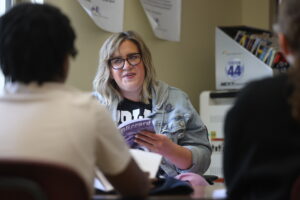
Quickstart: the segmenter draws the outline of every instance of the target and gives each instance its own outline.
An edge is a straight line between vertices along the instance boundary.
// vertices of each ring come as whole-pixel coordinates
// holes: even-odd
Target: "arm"
[[[96,135],[97,140],[95,142],[97,146],[95,153],[96,155],[96,167],[105,175],[108,180],[113,186],[122,196],[127,197],[134,197],[143,198],[148,194],[150,182],[145,173],[141,171],[141,170],[131,156],[129,150],[122,137],[115,125],[109,116],[107,112],[104,107],[100,106],[98,108],[99,111],[95,119],[99,119],[96,122],[97,129]]]
[[[180,139],[178,141],[178,145],[180,145],[188,149],[192,152],[192,166],[187,169],[182,169],[179,171],[184,172],[192,172],[200,174],[204,174],[205,172],[208,168],[210,164],[211,160],[211,155],[212,151],[210,143],[208,137],[208,132],[206,127],[200,118],[199,114],[198,114],[192,106],[190,102],[188,102],[190,105],[190,117],[186,122],[186,128],[184,136]]]
[[[106,175],[107,178],[114,187],[121,195],[123,197],[128,197],[145,198],[147,195],[149,191],[150,186],[150,182],[146,174],[147,173],[142,172],[133,159],[131,159],[131,160],[126,168],[120,173],[116,175]]]
[[[177,167],[177,171],[192,172],[203,174],[210,164],[211,148],[209,143],[207,130],[196,111],[191,104],[187,96],[177,93],[176,98],[175,96],[169,99],[175,99],[175,101],[170,103],[177,106],[172,113],[167,114],[169,124],[163,128],[166,133],[160,134],[155,134],[148,132],[143,132],[137,135],[136,142],[146,147],[152,151],[160,154]],[[167,135],[172,135],[175,139],[175,143],[169,139]],[[175,126],[175,130],[171,128]]]
[[[206,127],[202,121],[198,113],[194,108],[186,94],[184,94],[183,109],[183,113],[185,125],[184,135],[183,133],[181,137],[178,137],[178,145],[182,146],[185,148],[190,150],[192,155],[192,165],[187,169],[177,169],[180,173],[187,172],[192,172],[200,174],[204,174],[210,165],[212,149],[208,137],[208,132]]]
[[[144,131],[140,132],[142,133],[136,135],[136,142],[141,145],[147,147],[150,151],[161,154],[163,156],[173,163],[175,166],[181,169],[188,169],[192,164],[192,152],[188,149],[172,142],[166,135],[159,134],[155,134],[150,132]]]

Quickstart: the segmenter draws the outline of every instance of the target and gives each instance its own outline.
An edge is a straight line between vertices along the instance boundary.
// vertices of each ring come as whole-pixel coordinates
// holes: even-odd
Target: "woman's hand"
[[[152,132],[145,131],[141,131],[140,133],[135,136],[135,142],[142,146],[144,146],[150,150],[152,152],[154,152],[160,154],[166,158],[170,161],[177,167],[181,169],[188,169],[192,164],[192,152],[188,149],[184,147],[178,145],[171,141],[166,135],[160,134],[156,134]]]
[[[152,132],[145,131],[141,131],[140,133],[135,136],[135,142],[142,146],[144,146],[150,150],[152,152],[158,153],[164,156],[173,149],[175,144],[166,136],[161,134],[156,134]]]

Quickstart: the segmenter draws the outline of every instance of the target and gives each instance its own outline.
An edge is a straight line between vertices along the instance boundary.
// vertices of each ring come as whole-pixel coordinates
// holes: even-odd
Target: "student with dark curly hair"
[[[145,173],[140,170],[131,156],[127,147],[106,110],[93,97],[65,84],[69,68],[69,56],[75,57],[76,51],[74,44],[75,38],[75,33],[68,18],[57,8],[47,5],[25,3],[15,6],[0,18],[0,63],[5,79],[5,86],[0,95],[0,158],[10,158],[36,160],[58,163],[71,168],[79,173],[92,193],[95,174],[95,169],[101,170],[119,193],[127,197],[143,197],[147,195],[150,183]]]

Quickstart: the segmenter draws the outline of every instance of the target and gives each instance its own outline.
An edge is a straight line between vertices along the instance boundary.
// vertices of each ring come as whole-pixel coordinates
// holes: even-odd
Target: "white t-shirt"
[[[45,161],[51,161],[69,166],[77,171],[84,178],[92,193],[93,189],[93,182],[95,175],[95,166],[106,174],[115,175],[122,172],[127,166],[130,160],[130,154],[126,145],[106,109],[95,100],[91,94],[84,93],[74,88],[58,83],[46,83],[40,86],[34,83],[27,85],[17,83],[7,85],[0,95],[0,158],[11,158],[34,159]]]

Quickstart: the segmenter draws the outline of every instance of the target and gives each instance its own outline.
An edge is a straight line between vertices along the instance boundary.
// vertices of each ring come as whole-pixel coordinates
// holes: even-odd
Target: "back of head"
[[[299,54],[300,52],[300,11],[299,13],[300,7],[300,1],[298,0],[283,0],[283,1],[280,8],[279,21],[279,31],[284,34],[288,42],[289,46],[293,52],[294,53]]]
[[[294,66],[290,69],[289,74],[290,80],[293,87],[293,92],[289,100],[292,108],[291,111],[294,119],[300,122],[300,11],[299,13],[300,7],[300,0],[283,0],[280,9],[279,22],[278,20],[279,26],[279,32],[285,36],[288,46],[295,59],[293,64]]]
[[[13,82],[17,81],[25,83],[36,82],[40,84],[51,81],[60,81],[66,77],[66,71],[64,68],[64,61],[68,55],[76,56],[76,50],[74,46],[75,37],[76,37],[69,20],[60,10],[52,6],[45,4],[39,4],[23,3],[15,6],[6,13],[0,18],[0,65],[6,80]]]

